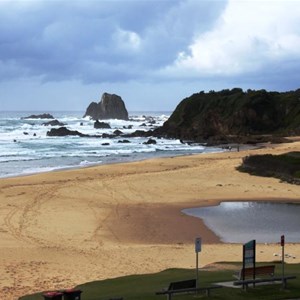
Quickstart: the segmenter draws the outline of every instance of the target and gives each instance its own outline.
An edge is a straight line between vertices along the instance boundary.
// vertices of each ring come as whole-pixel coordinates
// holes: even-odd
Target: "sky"
[[[235,87],[281,91],[300,89],[300,0],[38,0],[0,0],[0,111],[54,111],[69,110],[84,111],[91,101],[99,102],[104,92],[113,93],[121,96],[129,111],[173,111],[182,99],[200,91],[220,90]]]

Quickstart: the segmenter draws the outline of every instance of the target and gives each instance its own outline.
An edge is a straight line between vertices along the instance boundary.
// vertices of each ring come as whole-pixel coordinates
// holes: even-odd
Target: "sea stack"
[[[113,94],[104,93],[101,98],[101,100],[99,103],[93,102],[89,105],[84,116],[84,117],[89,116],[92,120],[115,119],[128,120],[128,112],[125,106],[125,104],[121,97],[117,95]]]

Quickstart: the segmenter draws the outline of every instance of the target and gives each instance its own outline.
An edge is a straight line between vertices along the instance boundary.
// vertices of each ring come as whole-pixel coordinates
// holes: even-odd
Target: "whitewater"
[[[70,136],[62,137],[47,137],[47,131],[61,126],[46,126],[42,124],[51,120],[47,119],[21,119],[34,114],[40,114],[44,112],[27,112],[0,112],[0,178],[40,173],[63,169],[77,168],[95,165],[141,160],[151,158],[224,151],[222,149],[196,144],[187,144],[175,139],[155,139],[157,144],[144,144],[149,138],[144,137],[124,138],[121,136],[113,138],[94,138]],[[135,112],[129,113],[129,120],[99,120],[110,124],[111,129],[94,129],[94,121],[87,117],[83,119],[83,112],[48,112],[61,122],[70,130],[76,130],[85,134],[94,135],[100,135],[104,133],[111,134],[116,130],[121,130],[125,135],[138,130],[152,130],[162,125],[170,117],[170,112]],[[125,138],[127,143],[121,143]]]

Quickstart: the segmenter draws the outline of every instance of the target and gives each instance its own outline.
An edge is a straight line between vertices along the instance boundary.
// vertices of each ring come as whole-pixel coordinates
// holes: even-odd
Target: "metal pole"
[[[256,240],[254,240],[253,243],[253,252],[254,250],[253,257],[253,269],[254,267],[253,277],[254,281],[256,278]],[[253,287],[255,287],[255,282],[253,283]]]
[[[198,263],[199,261],[198,256],[198,252],[196,252],[196,288],[198,288],[198,282],[199,278],[198,269]]]
[[[245,245],[243,245],[243,264],[242,275],[243,285],[243,289],[245,289],[244,281],[245,279],[245,254],[246,248],[245,250]]]
[[[284,278],[284,254],[285,256],[284,251],[284,243],[282,246],[282,288],[285,289]]]

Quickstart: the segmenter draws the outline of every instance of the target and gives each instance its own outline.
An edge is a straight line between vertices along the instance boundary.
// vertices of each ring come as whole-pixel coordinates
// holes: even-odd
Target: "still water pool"
[[[208,227],[225,242],[238,243],[243,243],[253,239],[260,243],[273,243],[280,242],[280,235],[285,235],[286,242],[300,242],[300,205],[287,203],[259,202],[223,202],[216,206],[192,208],[183,210],[184,214],[201,218]]]

